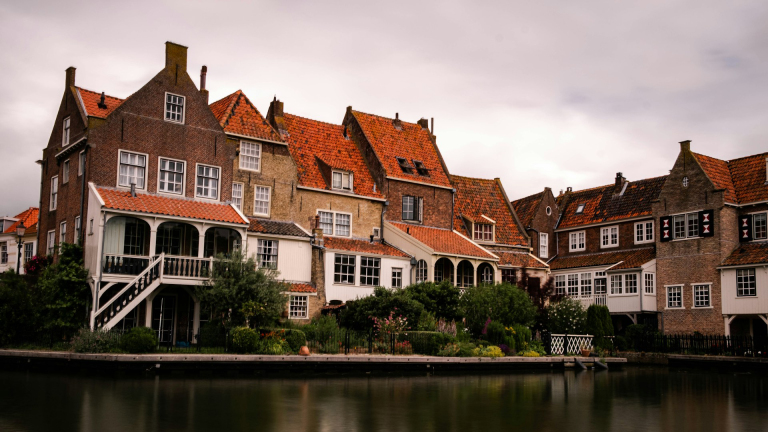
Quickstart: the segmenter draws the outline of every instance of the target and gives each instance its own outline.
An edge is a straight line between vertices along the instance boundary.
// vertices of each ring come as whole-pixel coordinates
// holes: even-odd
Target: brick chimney
[[[166,44],[166,68],[177,70],[179,72],[186,72],[187,66],[187,52],[188,48],[184,46],[168,41]]]
[[[429,128],[429,123],[427,119],[423,118],[417,121],[417,123],[422,129],[424,129],[428,130]]]
[[[690,150],[691,140],[686,140],[679,142],[681,150],[682,151],[686,152],[690,152]]]
[[[614,190],[614,195],[621,195],[623,191],[623,189],[627,181],[623,176],[622,172],[617,172],[616,174]]]
[[[206,104],[208,104],[209,98],[209,93],[206,87],[207,70],[207,66],[203,65],[201,69],[200,78],[200,91],[203,96],[205,99]]]
[[[402,122],[399,118],[399,113],[396,113],[395,118],[392,122],[393,122],[394,127],[401,131],[402,128]]]
[[[275,97],[270,104],[269,109],[267,113],[267,121],[276,129],[282,134],[287,129],[285,125],[284,114],[284,103]]]
[[[65,89],[69,89],[70,87],[75,85],[75,82],[76,68],[71,66],[66,69],[65,80]]]

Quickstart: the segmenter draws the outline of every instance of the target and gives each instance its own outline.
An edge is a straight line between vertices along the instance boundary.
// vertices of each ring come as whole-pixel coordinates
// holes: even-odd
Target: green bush
[[[130,353],[147,353],[154,352],[158,344],[158,340],[156,332],[150,328],[146,327],[134,327],[124,334],[121,340],[121,345],[122,349]]]
[[[259,341],[259,335],[255,330],[245,327],[237,327],[231,331],[232,348],[235,352],[243,354],[255,352]]]
[[[36,330],[39,326],[35,292],[27,283],[24,276],[17,274],[12,270],[0,274],[0,346],[8,345],[32,340],[36,336]]]
[[[520,351],[524,351],[528,349],[529,346],[532,339],[532,334],[531,330],[527,327],[522,325],[517,324],[512,326],[512,335],[514,342],[514,347],[510,346],[510,348],[515,348]]]
[[[523,352],[521,355],[524,357],[539,357],[541,356],[538,352],[531,350],[530,350]]]
[[[360,331],[369,331],[373,326],[373,317],[380,319],[387,318],[393,311],[397,311],[397,315],[402,315],[406,320],[410,329],[418,329],[418,322],[424,307],[421,303],[413,299],[407,290],[392,290],[381,287],[375,287],[373,295],[350,301],[340,315],[340,322],[343,327]]]
[[[593,347],[598,348],[605,349],[606,347],[610,348],[611,342],[605,339],[605,336],[613,336],[613,327],[611,318],[607,306],[593,304],[587,309],[586,328],[586,333],[594,336],[594,340]]]
[[[285,340],[289,347],[292,352],[297,353],[301,347],[307,345],[307,339],[305,334],[303,331],[294,329],[286,329],[285,332]]]
[[[324,315],[317,318],[313,318],[310,324],[303,326],[302,330],[305,334],[307,341],[326,341],[339,331],[338,321],[334,316]]]
[[[485,327],[486,338],[489,342],[496,345],[503,344],[509,345],[507,331],[504,325],[497,321],[493,321]]]
[[[418,326],[417,331],[427,331],[431,332],[436,331],[437,325],[437,320],[434,315],[425,309],[422,312],[419,318]]]
[[[226,329],[218,322],[208,322],[201,326],[197,342],[200,347],[226,347]]]
[[[398,334],[398,342],[403,342],[407,341],[411,346],[414,354],[431,355],[437,355],[441,348],[447,344],[455,341],[455,338],[448,334],[438,332],[418,331],[408,331],[410,332]]]
[[[511,326],[515,324],[530,326],[534,323],[536,315],[536,309],[527,293],[509,284],[501,284],[497,285],[482,285],[468,289],[460,298],[460,305],[466,320],[466,325],[475,336],[479,336],[487,320],[497,321],[506,326]]]
[[[638,324],[629,325],[626,329],[624,337],[626,340],[628,347],[632,349],[637,349],[638,344],[642,338],[647,337],[654,334],[656,332],[654,330],[644,325]]]
[[[424,308],[436,318],[451,321],[459,321],[462,317],[461,311],[459,305],[461,294],[460,289],[454,286],[448,281],[444,281],[438,284],[430,282],[425,282],[408,286],[404,290],[412,299],[417,301],[422,304]]]
[[[476,347],[474,344],[465,342],[458,342],[456,343],[449,343],[444,346],[437,352],[436,356],[449,357],[471,357],[473,352]]]
[[[620,351],[626,351],[628,346],[627,341],[624,337],[620,336],[615,336],[614,340],[616,349]]]
[[[107,353],[116,351],[119,347],[117,333],[101,330],[92,331],[88,328],[81,328],[71,340],[71,345],[74,351],[78,353]]]
[[[569,297],[565,297],[559,301],[551,304],[547,309],[547,322],[549,333],[558,334],[582,334],[585,332],[586,318],[586,312],[580,302]]]
[[[486,347],[479,347],[475,348],[472,352],[473,356],[486,357],[504,357],[504,354],[498,346],[488,346]]]
[[[285,341],[278,338],[264,338],[257,342],[256,351],[258,354],[279,355],[286,353],[290,349],[288,345]]]

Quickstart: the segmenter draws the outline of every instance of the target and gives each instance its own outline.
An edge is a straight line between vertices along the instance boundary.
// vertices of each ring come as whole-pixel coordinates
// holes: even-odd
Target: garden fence
[[[768,357],[768,337],[762,336],[731,336],[691,334],[687,335],[681,334],[664,335],[660,334],[645,334],[633,338],[631,346],[637,351],[682,354],[705,355],[725,355],[759,357]]]
[[[542,341],[547,355],[560,355],[579,354],[581,349],[585,349],[592,350],[593,344],[593,335],[577,335],[544,333],[542,336]]]

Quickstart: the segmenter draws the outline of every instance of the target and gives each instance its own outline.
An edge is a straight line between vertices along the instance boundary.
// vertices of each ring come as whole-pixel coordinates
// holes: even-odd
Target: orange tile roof
[[[293,222],[273,221],[273,220],[253,218],[249,218],[250,222],[248,229],[249,232],[256,232],[260,233],[282,235],[300,237],[311,237]]]
[[[309,283],[288,283],[289,287],[289,292],[308,293],[316,293],[317,291],[316,287]]]
[[[409,258],[411,256],[404,252],[386,243],[379,241],[372,243],[367,240],[349,239],[334,237],[324,237],[324,243],[325,249],[365,253],[386,256]]]
[[[111,189],[97,187],[98,192],[105,204],[105,207],[111,209],[189,218],[239,224],[249,224],[248,219],[244,220],[231,205],[220,203],[195,201],[188,199],[176,198],[140,193],[136,197],[132,197],[129,191]]]
[[[19,214],[14,217],[18,221],[16,221],[9,227],[2,232],[5,233],[15,233],[16,229],[20,222],[23,222],[26,228],[25,235],[37,232],[37,225],[39,213],[39,209],[34,207],[30,207],[30,208]]]
[[[519,252],[508,252],[492,251],[500,257],[499,266],[508,266],[520,268],[540,268],[545,269],[549,267],[537,259],[529,253]]]
[[[768,153],[763,153],[732,160],[726,161],[699,154],[693,153],[707,175],[714,184],[716,188],[725,190],[725,202],[744,204],[768,200],[768,184],[766,174],[766,160]]]
[[[557,270],[586,267],[611,265],[620,263],[609,270],[630,269],[637,268],[655,258],[655,247],[647,247],[627,250],[562,256],[555,257],[549,264],[551,270]]]
[[[652,215],[652,201],[658,197],[667,177],[666,176],[652,178],[629,182],[623,195],[614,197],[614,184],[578,191],[571,192],[559,197],[561,202],[566,199],[565,207],[561,207],[562,216],[557,228],[567,228],[609,221],[616,221],[629,218]],[[585,205],[582,213],[576,215],[576,210],[581,203]]]
[[[512,201],[512,205],[517,215],[524,227],[530,227],[537,208],[543,197],[544,192],[540,192],[514,201]]]
[[[515,220],[506,197],[499,183],[495,180],[479,179],[452,175],[451,180],[457,191],[455,205],[455,215],[454,228],[471,239],[473,235],[468,230],[464,217],[468,217],[478,223],[489,223],[482,216],[486,216],[496,222],[495,235],[495,242],[499,244],[516,245],[527,245],[528,241]]]
[[[465,238],[455,232],[446,229],[401,223],[393,222],[389,222],[394,226],[404,232],[409,234],[417,240],[431,248],[437,253],[475,257],[486,259],[495,260],[495,257]]]
[[[101,99],[101,93],[95,92],[78,87],[75,87],[77,90],[83,103],[87,116],[102,118],[105,118],[113,111],[124,102],[124,100],[116,97],[105,95],[105,102],[106,108],[102,108],[98,106]]]
[[[303,186],[331,190],[330,178],[324,178],[321,163],[329,168],[347,171],[353,173],[353,192],[358,195],[379,198],[383,198],[378,187],[374,190],[375,183],[361,154],[355,142],[344,137],[344,126],[317,121],[289,114],[284,114],[285,126],[288,133],[285,139],[289,144],[289,150],[297,166],[299,183]]]
[[[255,138],[279,142],[283,142],[282,138],[270,125],[242,91],[239,90],[234,93],[227,96],[211,104],[210,108],[219,122],[226,132]]]
[[[359,124],[385,170],[387,176],[451,188],[447,171],[443,168],[440,155],[436,145],[430,137],[430,132],[417,124],[401,121],[401,131],[393,125],[394,120],[386,117],[363,113],[358,111],[351,112]],[[420,175],[414,170],[413,174],[404,173],[398,164],[397,157],[405,158],[412,166],[414,160],[421,161],[429,173],[428,177]]]
[[[768,263],[768,242],[758,242],[756,243],[746,243],[739,246],[723,261],[722,266],[732,266]]]

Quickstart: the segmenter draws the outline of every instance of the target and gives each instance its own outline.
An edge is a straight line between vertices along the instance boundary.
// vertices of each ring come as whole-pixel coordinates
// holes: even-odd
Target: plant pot
[[[581,349],[581,356],[584,357],[589,357],[591,351],[588,349]]]

